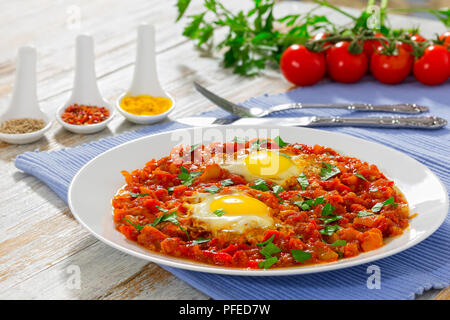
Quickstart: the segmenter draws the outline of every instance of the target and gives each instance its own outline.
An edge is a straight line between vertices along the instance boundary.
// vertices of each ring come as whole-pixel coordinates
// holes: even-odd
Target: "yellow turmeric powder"
[[[139,95],[135,96],[126,96],[121,100],[120,105],[123,110],[129,113],[137,115],[157,115],[165,112],[169,110],[172,105],[172,101],[170,99],[163,97],[155,97],[148,95]]]

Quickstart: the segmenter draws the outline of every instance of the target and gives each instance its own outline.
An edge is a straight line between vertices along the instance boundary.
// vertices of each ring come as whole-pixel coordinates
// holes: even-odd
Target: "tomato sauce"
[[[222,153],[232,154],[237,151],[251,147],[251,142],[214,143],[197,147],[175,147],[169,156],[149,161],[144,168],[122,173],[127,183],[112,200],[116,228],[127,238],[150,250],[164,254],[219,266],[256,269],[266,267],[263,263],[270,259],[269,268],[290,267],[326,263],[352,257],[382,247],[388,237],[401,235],[409,223],[409,210],[407,202],[391,180],[385,177],[376,166],[363,162],[356,158],[341,155],[332,149],[320,145],[288,144],[281,148],[272,140],[259,147],[275,149],[294,155],[304,154],[324,162],[323,170],[333,169],[335,174],[326,178],[321,174],[309,173],[303,186],[296,176],[286,182],[282,192],[276,193],[272,190],[273,182],[266,180],[269,191],[257,190],[241,176],[229,172],[211,161],[212,156]],[[272,216],[277,222],[276,227],[256,232],[253,238],[242,235],[231,237],[223,235],[216,236],[205,228],[199,228],[194,222],[187,205],[196,193],[213,186],[225,193],[228,187],[237,189],[260,200],[270,208]],[[270,242],[279,249],[268,255],[261,252],[264,242]],[[202,172],[194,176],[189,183],[180,178],[183,168],[190,172]],[[304,258],[300,259],[294,254],[300,252]]]

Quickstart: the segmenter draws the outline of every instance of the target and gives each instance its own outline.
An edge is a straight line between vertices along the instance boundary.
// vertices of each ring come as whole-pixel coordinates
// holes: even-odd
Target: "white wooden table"
[[[0,113],[4,110],[9,100],[14,78],[16,53],[19,46],[31,44],[38,48],[38,95],[43,110],[51,115],[69,96],[73,80],[74,54],[74,39],[77,34],[87,32],[93,35],[95,40],[96,66],[100,89],[106,98],[112,101],[130,85],[135,55],[136,26],[143,20],[156,24],[157,36],[158,67],[163,86],[177,99],[177,109],[171,118],[182,117],[215,108],[192,89],[192,80],[199,81],[223,96],[238,101],[266,93],[276,93],[288,90],[291,86],[275,70],[254,79],[242,78],[220,67],[218,57],[200,57],[193,44],[181,35],[185,20],[175,24],[176,12],[173,1],[144,0],[122,1],[117,0],[75,1],[52,0],[28,1],[14,1],[0,0],[2,40],[0,44]],[[69,133],[55,122],[45,138],[34,144],[19,146],[0,143],[0,299],[208,299],[208,297],[154,264],[122,253],[98,241],[75,221],[65,203],[45,185],[36,179],[17,170],[13,163],[16,156],[26,151],[41,150],[55,150],[80,144],[139,128],[118,115],[106,129],[98,134],[83,136]],[[421,25],[424,35],[444,31],[444,27],[436,21],[405,17],[395,17],[392,24],[404,27]],[[277,11],[297,12],[311,7],[311,4],[280,3]],[[250,1],[228,0],[226,4],[234,9],[249,5]],[[81,287],[76,289],[71,277],[78,267],[81,273]],[[200,1],[194,1],[191,11],[199,8]],[[450,298],[448,289],[437,296]],[[430,299],[437,294],[436,290],[424,296]],[[334,19],[345,19],[332,13]]]

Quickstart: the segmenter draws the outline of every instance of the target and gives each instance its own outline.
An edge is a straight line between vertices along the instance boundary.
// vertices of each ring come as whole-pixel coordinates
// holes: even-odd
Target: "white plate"
[[[224,126],[211,128],[183,129],[141,138],[116,147],[98,156],[85,165],[74,178],[70,186],[68,196],[69,206],[77,220],[97,238],[111,246],[134,256],[168,266],[197,271],[232,275],[268,276],[312,273],[340,269],[365,263],[386,257],[410,248],[427,238],[443,223],[448,211],[448,198],[446,189],[437,177],[426,167],[415,160],[400,152],[382,145],[343,134],[306,128],[278,127],[270,128],[271,135],[267,135],[269,128]],[[229,141],[235,136],[242,136],[244,132],[248,138],[261,137],[273,137],[280,135],[285,141],[303,143],[309,145],[319,144],[330,147],[345,155],[353,156],[376,165],[388,178],[392,179],[404,194],[410,206],[411,213],[419,213],[410,222],[410,226],[401,236],[393,238],[383,247],[357,256],[331,263],[302,267],[261,270],[254,270],[218,267],[162,255],[145,249],[128,240],[114,228],[112,213],[111,199],[118,189],[125,184],[120,171],[141,168],[151,159],[168,155],[174,145],[204,142]]]

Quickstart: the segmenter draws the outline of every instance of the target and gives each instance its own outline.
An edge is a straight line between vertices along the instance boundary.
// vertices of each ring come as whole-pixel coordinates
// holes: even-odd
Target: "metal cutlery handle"
[[[339,117],[313,117],[310,126],[350,126],[369,127],[392,128],[405,128],[428,129],[440,129],[448,123],[445,119],[437,117],[423,117],[371,117],[361,118]]]
[[[362,111],[377,111],[384,112],[405,113],[416,114],[425,112],[429,110],[428,107],[414,104],[407,104],[409,103],[399,104],[376,105],[368,104],[322,104],[300,103],[294,103],[290,104],[285,104],[270,108],[274,111],[279,111],[293,109],[320,108],[332,108]]]

